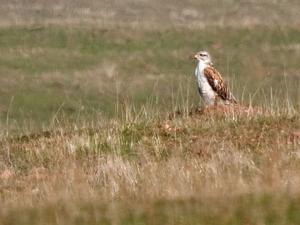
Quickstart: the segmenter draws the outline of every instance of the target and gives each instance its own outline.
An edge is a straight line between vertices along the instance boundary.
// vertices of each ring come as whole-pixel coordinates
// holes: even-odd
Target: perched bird
[[[200,95],[203,99],[206,105],[231,104],[235,104],[238,102],[230,91],[227,85],[224,81],[221,75],[213,66],[209,53],[205,51],[201,51],[197,53],[192,57],[198,61],[197,66],[195,70],[195,75],[197,79],[198,86],[198,90]]]

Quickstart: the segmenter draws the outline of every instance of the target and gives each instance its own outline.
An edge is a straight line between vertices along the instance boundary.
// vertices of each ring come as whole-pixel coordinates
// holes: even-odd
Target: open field
[[[0,223],[5,225],[24,224],[140,224],[267,225],[285,225],[300,224],[300,29],[300,5],[297,0],[273,1],[237,1],[233,0],[213,1],[138,1],[134,0],[90,1],[12,1],[0,0]],[[212,55],[216,66],[228,82],[235,96],[244,104],[254,106],[254,113],[220,112],[216,110],[199,112],[195,109],[202,104],[197,93],[194,75],[195,62],[188,57],[201,49],[207,49]]]
[[[148,104],[147,110],[159,113],[170,111],[177,107],[181,108],[199,104],[199,99],[195,90],[194,70],[195,62],[188,57],[200,49],[209,49],[214,57],[217,67],[230,82],[234,92],[242,102],[270,107],[285,108],[288,99],[290,106],[299,108],[300,96],[299,62],[300,58],[298,37],[300,36],[300,31],[293,28],[207,28],[203,30],[184,29],[148,31],[129,29],[63,28],[49,26],[36,29],[26,28],[5,28],[1,29],[0,46],[1,52],[5,53],[0,56],[1,88],[0,104],[2,121],[9,129],[23,126],[24,121],[31,121],[27,125],[33,127],[51,123],[55,117],[65,116],[69,119],[99,118],[99,116],[112,117],[117,115],[124,102],[132,103],[138,108]]]
[[[232,115],[227,117],[208,115],[179,116],[171,120],[147,118],[146,114],[135,116],[128,109],[126,119],[119,121],[101,121],[97,124],[87,124],[86,128],[77,129],[75,124],[68,127],[59,127],[55,130],[38,134],[4,138],[1,143],[1,195],[0,220],[5,224],[95,224],[99,223],[108,224],[269,224],[298,224],[300,220],[299,214],[300,166],[299,137],[295,132],[300,129],[299,115],[284,113],[271,115],[244,116]]]
[[[101,27],[113,27],[126,26],[153,29],[159,27],[194,27],[201,28],[209,26],[232,26],[234,27],[263,25],[264,26],[288,26],[299,27],[300,23],[300,8],[298,0],[247,0],[243,1],[237,0],[213,0],[207,1],[199,0],[166,0],[162,1],[156,0],[101,0],[103,1],[89,0],[85,1],[81,0],[55,0],[51,1],[45,0],[24,0],[20,1],[0,0],[0,26],[21,26],[19,25],[51,24],[69,26],[77,25]]]

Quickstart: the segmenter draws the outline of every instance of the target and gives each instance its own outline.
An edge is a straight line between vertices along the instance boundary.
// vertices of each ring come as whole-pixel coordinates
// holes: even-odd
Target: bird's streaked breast
[[[204,66],[198,64],[195,71],[195,75],[197,78],[197,80],[199,92],[201,96],[206,103],[207,104],[213,104],[215,99],[215,93],[213,90],[204,74]]]

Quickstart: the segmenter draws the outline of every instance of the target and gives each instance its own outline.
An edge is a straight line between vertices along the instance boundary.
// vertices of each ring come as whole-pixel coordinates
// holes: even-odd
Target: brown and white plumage
[[[200,51],[193,57],[198,60],[198,63],[195,71],[195,75],[197,79],[198,83],[198,87],[199,93],[207,105],[220,104],[236,104],[237,102],[235,98],[230,91],[226,83],[223,79],[220,73],[214,68],[209,54],[205,51]]]

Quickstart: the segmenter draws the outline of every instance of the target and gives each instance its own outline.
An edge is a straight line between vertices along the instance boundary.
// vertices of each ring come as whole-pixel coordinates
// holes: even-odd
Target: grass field
[[[121,28],[117,31],[113,29],[71,28],[63,28],[50,26],[36,29],[20,28],[6,28],[1,30],[1,40],[0,45],[1,51],[5,53],[0,56],[1,64],[1,108],[3,121],[9,125],[22,124],[23,121],[32,121],[32,127],[51,122],[53,118],[63,114],[68,118],[76,118],[87,115],[98,118],[99,114],[112,117],[118,114],[117,104],[125,101],[133,103],[137,108],[147,103],[151,105],[149,110],[154,109],[158,112],[169,111],[176,107],[180,107],[199,104],[193,73],[195,65],[195,61],[189,60],[189,56],[199,49],[209,49],[216,60],[216,65],[228,80],[237,96],[244,102],[267,106],[284,102],[288,99],[293,107],[299,103],[299,63],[298,38],[300,34],[299,30],[286,28],[208,28],[204,30],[178,29],[151,31],[130,30]]]
[[[97,1],[31,1],[13,2],[2,0],[0,8],[0,171],[0,224],[194,224],[291,225],[300,223],[300,56],[299,5],[297,1],[208,1],[137,1],[133,0]],[[188,58],[200,49],[206,49],[212,54],[215,65],[229,83],[233,92],[242,104],[254,106],[254,113],[242,113],[231,111],[224,114],[216,110],[199,112],[194,109],[202,104],[197,92],[194,75],[195,62]]]

